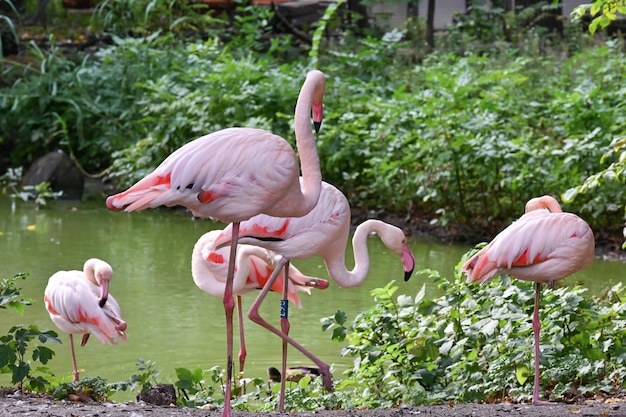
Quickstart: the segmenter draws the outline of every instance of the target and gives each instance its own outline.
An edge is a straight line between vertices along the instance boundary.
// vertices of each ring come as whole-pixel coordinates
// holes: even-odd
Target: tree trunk
[[[434,35],[434,26],[435,4],[435,0],[428,0],[427,16],[426,40],[428,45],[431,50],[433,50],[435,46]]]

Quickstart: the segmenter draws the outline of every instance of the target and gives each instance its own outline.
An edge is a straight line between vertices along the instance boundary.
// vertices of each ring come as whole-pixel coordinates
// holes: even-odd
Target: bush
[[[371,292],[376,304],[348,324],[344,313],[340,312],[324,320],[324,329],[333,329],[333,339],[347,338],[349,344],[342,353],[354,357],[354,367],[346,372],[347,379],[343,383],[362,387],[352,396],[356,404],[388,407],[402,403],[413,405],[443,401],[471,402],[476,401],[528,400],[532,397],[533,381],[533,339],[531,318],[534,302],[534,284],[503,277],[482,285],[466,285],[458,274],[453,281],[443,278],[435,271],[419,271],[435,281],[445,295],[434,300],[425,300],[423,287],[416,296],[395,295],[398,288],[392,283]],[[541,387],[545,396],[554,399],[591,396],[595,393],[614,394],[621,391],[626,373],[626,307],[623,284],[612,287],[602,298],[583,297],[585,289],[578,286],[552,289],[545,288],[542,295],[541,321],[542,359]]]

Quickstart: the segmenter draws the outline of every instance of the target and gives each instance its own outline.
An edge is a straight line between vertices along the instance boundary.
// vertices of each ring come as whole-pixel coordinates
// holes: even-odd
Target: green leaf
[[[347,314],[343,311],[338,309],[334,316],[334,319],[336,323],[340,325],[344,325],[346,323],[347,319]]]
[[[515,375],[517,380],[520,385],[524,385],[528,378],[530,374],[530,369],[525,365],[518,365],[515,370]]]
[[[177,374],[178,381],[175,382],[175,386],[180,389],[190,390],[194,387],[193,377],[192,373],[189,369],[185,368],[175,368],[176,376]]]
[[[337,327],[335,328],[334,328],[332,333],[331,340],[340,341],[340,342],[346,339],[347,331],[345,328],[341,327]]]

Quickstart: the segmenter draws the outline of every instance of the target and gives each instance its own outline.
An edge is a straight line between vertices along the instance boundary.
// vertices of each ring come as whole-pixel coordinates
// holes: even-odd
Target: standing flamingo
[[[250,319],[276,334],[312,360],[320,370],[325,387],[332,391],[332,382],[329,366],[288,336],[289,325],[286,314],[281,318],[281,331],[272,326],[260,316],[258,309],[277,276],[280,269],[292,259],[303,259],[321,255],[325,263],[330,277],[341,287],[345,288],[358,286],[363,283],[369,270],[369,259],[366,240],[371,231],[379,235],[385,245],[401,258],[405,272],[404,281],[410,279],[416,261],[409,248],[404,234],[401,229],[378,220],[367,220],[357,227],[352,241],[353,245],[355,266],[350,272],[345,265],[345,254],[350,231],[351,212],[347,199],[338,189],[323,181],[318,205],[307,215],[300,217],[279,218],[261,214],[241,223],[238,232],[238,242],[261,246],[283,255],[274,272],[253,304],[249,312]],[[227,226],[215,243],[218,247],[229,244],[234,228],[232,224]],[[284,379],[281,384],[279,411],[284,409]],[[283,350],[282,375],[286,370],[286,352]]]
[[[234,304],[232,290],[239,223],[261,213],[276,216],[301,216],[307,214],[317,203],[321,187],[321,174],[315,141],[311,126],[311,113],[316,132],[320,129],[323,113],[322,101],[325,89],[325,76],[321,71],[313,70],[308,73],[302,87],[296,104],[294,117],[296,144],[301,159],[302,185],[299,180],[300,170],[297,156],[288,142],[278,136],[263,130],[247,128],[227,128],[199,138],[181,147],[164,160],[153,172],[125,191],[107,198],[107,207],[112,210],[136,211],[159,206],[185,205],[197,217],[207,217],[233,223],[229,269],[223,299],[227,328],[227,376],[223,417],[231,417],[230,405],[232,374],[233,316]]]
[[[261,289],[269,279],[280,259],[278,255],[266,249],[257,246],[247,245],[238,245],[237,249],[235,270],[233,282],[233,293],[237,298],[237,303],[240,337],[240,348],[239,357],[240,373],[243,373],[245,360],[247,354],[244,337],[242,314],[241,296],[253,291]],[[216,249],[215,240],[222,234],[222,230],[214,230],[203,234],[195,244],[192,255],[192,275],[195,283],[202,290],[214,296],[223,296],[226,280],[228,265],[226,260],[229,256],[229,248]],[[302,303],[296,291],[303,291],[309,294],[311,288],[326,289],[329,281],[304,275],[294,266],[290,266],[287,287],[288,300],[300,308]],[[269,290],[281,293],[285,284],[278,278]]]
[[[79,380],[79,372],[77,366],[73,340],[73,334],[83,334],[81,346],[86,344],[91,332],[104,344],[115,344],[126,339],[125,332],[127,325],[121,318],[121,311],[118,303],[108,292],[109,281],[112,277],[112,268],[108,263],[96,258],[86,260],[82,272],[75,270],[57,272],[50,277],[44,292],[44,302],[52,320],[58,328],[69,335],[73,366],[74,383]]]
[[[461,267],[461,271],[467,274],[469,283],[477,281],[482,284],[500,273],[508,274],[520,280],[536,282],[535,304],[533,318],[533,324],[535,355],[535,366],[533,404],[540,405],[549,403],[539,399],[540,320],[539,315],[540,287],[542,283],[554,286],[555,282],[586,268],[594,258],[595,244],[592,230],[584,220],[572,213],[563,213],[558,202],[552,196],[542,196],[528,201],[525,208],[525,214],[501,232],[486,246],[474,255]]]

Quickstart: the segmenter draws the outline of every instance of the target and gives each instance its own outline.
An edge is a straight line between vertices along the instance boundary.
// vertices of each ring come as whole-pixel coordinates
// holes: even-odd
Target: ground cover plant
[[[41,330],[35,325],[13,325],[5,335],[0,336],[0,373],[11,373],[11,382],[23,390],[42,392],[49,386],[51,372],[46,365],[54,356],[53,350],[41,344],[33,347],[32,341],[37,340],[42,344],[50,341],[60,343],[57,333],[50,330]],[[12,309],[21,314],[23,313],[25,306],[31,305],[32,300],[21,296],[20,289],[17,285],[19,281],[27,278],[28,274],[21,273],[11,278],[5,278],[0,281],[0,309]],[[32,365],[37,363],[41,365]]]
[[[397,294],[398,286],[393,283],[372,291],[375,304],[350,322],[341,310],[324,321],[324,328],[332,331],[333,340],[349,340],[349,345],[343,349],[343,354],[354,357],[354,367],[346,373],[343,385],[361,387],[350,394],[354,403],[388,407],[400,404],[422,404],[442,401],[469,402],[528,401],[532,396],[532,373],[533,349],[531,316],[533,308],[534,285],[507,277],[497,278],[484,285],[467,285],[459,274],[451,279],[440,276],[437,271],[423,270],[445,292],[444,296],[431,300],[425,299],[423,287],[415,296]],[[597,299],[585,295],[585,289],[576,285],[544,290],[542,297],[542,362],[541,386],[546,397],[555,400],[574,400],[600,394],[609,396],[623,391],[626,372],[626,308],[624,286],[619,283]]]
[[[317,140],[324,178],[342,189],[353,206],[370,213],[392,212],[415,222],[425,221],[465,237],[487,237],[518,216],[526,200],[540,194],[562,195],[612,163],[619,155],[609,155],[613,142],[624,135],[623,90],[626,56],[618,41],[573,48],[567,42],[544,50],[533,46],[532,39],[518,46],[500,47],[489,54],[436,51],[416,61],[406,58],[402,51],[416,46],[398,31],[378,37],[346,38],[350,46],[324,45],[333,52],[316,54],[313,61],[329,76],[324,125]],[[147,173],[176,148],[194,138],[232,125],[265,128],[291,140],[293,104],[310,61],[304,53],[292,59],[278,58],[286,47],[281,45],[273,53],[257,54],[251,44],[259,41],[246,35],[234,46],[217,38],[184,41],[172,35],[153,33],[142,37],[113,37],[112,44],[78,60],[67,56],[53,44],[47,52],[32,44],[31,51],[39,64],[23,68],[7,65],[7,72],[23,74],[11,85],[0,90],[0,109],[7,117],[0,119],[0,146],[10,165],[19,165],[58,147],[65,149],[87,172],[105,174],[121,189]],[[622,223],[625,200],[620,181],[604,181],[596,193],[570,193],[564,208],[582,215],[605,238]]]

